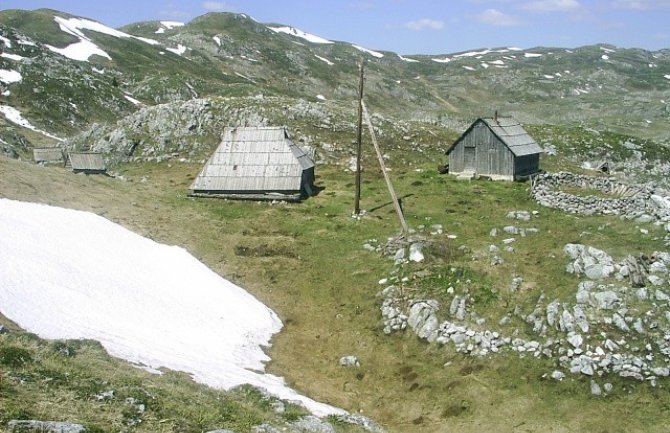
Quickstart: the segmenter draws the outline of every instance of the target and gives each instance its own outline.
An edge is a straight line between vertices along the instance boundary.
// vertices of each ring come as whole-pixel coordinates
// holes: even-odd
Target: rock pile
[[[490,356],[502,352],[515,352],[520,357],[546,357],[554,360],[557,369],[546,376],[560,381],[568,373],[592,376],[591,392],[595,395],[609,395],[613,389],[611,383],[597,383],[598,378],[612,374],[648,382],[655,386],[660,378],[670,376],[670,287],[667,282],[670,271],[670,253],[657,251],[648,256],[629,256],[618,262],[604,251],[592,246],[571,243],[564,246],[564,252],[569,261],[565,271],[585,278],[578,284],[573,300],[548,299],[541,293],[530,313],[518,305],[498,322],[499,328],[487,324],[487,318],[478,316],[473,299],[467,287],[450,287],[446,290],[447,300],[421,298],[407,286],[410,279],[396,276],[379,280],[384,287],[378,294],[382,299],[381,311],[385,334],[410,330],[420,338],[436,344],[453,346],[457,352],[479,357]],[[501,233],[520,235],[522,230],[514,226],[492,230],[492,237]],[[514,211],[507,217],[525,221],[532,219],[532,213]],[[514,274],[509,290],[515,293],[523,284],[523,277]],[[499,248],[492,244],[490,254],[497,254]],[[522,335],[524,329],[530,332]]]

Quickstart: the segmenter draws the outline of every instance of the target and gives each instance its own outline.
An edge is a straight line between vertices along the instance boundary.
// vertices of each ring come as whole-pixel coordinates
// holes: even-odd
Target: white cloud
[[[523,9],[531,11],[540,12],[558,12],[573,11],[581,8],[581,4],[576,0],[538,0],[529,2],[522,6]]]
[[[640,10],[646,10],[656,8],[670,8],[670,0],[615,0],[613,3],[614,6],[620,8]]]
[[[507,26],[507,27],[519,25],[520,24],[520,20],[514,16],[508,15],[495,9],[488,9],[483,12],[476,17],[481,22],[485,24],[496,26]]]
[[[444,28],[444,21],[434,20],[425,18],[418,20],[410,21],[404,24],[404,28],[405,27],[412,30],[420,31],[426,29],[436,30],[440,30]]]
[[[237,9],[231,5],[226,2],[212,1],[206,1],[202,3],[202,8],[208,11],[215,12],[230,11],[234,11]]]

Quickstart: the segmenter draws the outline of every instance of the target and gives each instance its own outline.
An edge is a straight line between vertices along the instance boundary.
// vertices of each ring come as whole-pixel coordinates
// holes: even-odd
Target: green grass
[[[389,163],[396,192],[402,197],[408,222],[411,228],[442,224],[445,231],[427,251],[428,261],[396,269],[391,259],[363,250],[363,244],[375,238],[380,244],[400,230],[380,174],[371,163],[363,176],[362,208],[370,211],[368,218],[353,220],[353,175],[336,166],[317,167],[317,184],[325,190],[300,204],[275,204],[186,198],[187,187],[200,168],[199,164],[149,163],[118,167],[127,180],[75,176],[56,168],[41,168],[2,159],[0,165],[11,175],[0,178],[0,190],[4,196],[94,211],[158,241],[183,246],[214,270],[243,286],[278,313],[286,327],[272,341],[270,371],[285,377],[290,385],[312,397],[374,418],[391,431],[509,431],[520,428],[537,431],[663,431],[655,419],[668,415],[668,401],[662,390],[612,377],[618,391],[604,400],[590,396],[588,379],[571,375],[561,384],[541,377],[556,367],[550,359],[520,358],[515,353],[476,359],[421,341],[409,333],[384,336],[379,311],[378,280],[396,272],[409,277],[407,292],[448,302],[447,287],[472,294],[475,312],[492,325],[518,305],[530,312],[541,292],[549,299],[572,300],[579,279],[563,271],[568,260],[561,251],[567,242],[578,242],[604,249],[619,260],[629,253],[661,251],[660,228],[649,225],[650,237],[641,237],[635,226],[612,216],[577,217],[539,206],[529,197],[528,184],[480,181],[464,182],[436,174],[434,163],[417,161],[409,168],[393,157]],[[267,410],[267,402],[250,388],[225,393],[196,385],[183,373],[153,376],[110,358],[94,343],[48,343],[16,333],[2,337],[2,347],[27,349],[32,360],[3,374],[3,417],[71,417],[106,431],[126,428],[135,431],[201,431],[222,426],[243,431],[263,419],[278,423],[301,413],[293,407],[283,417]],[[491,267],[488,246],[502,246],[503,236],[489,237],[490,229],[509,225],[541,230],[514,243],[515,253],[501,253],[506,263]],[[140,424],[130,426],[137,415],[123,401],[130,396],[148,406]],[[538,211],[540,215],[527,222],[505,218],[510,210]],[[527,324],[516,318],[502,332],[532,336]],[[339,357],[351,354],[358,356],[362,366],[353,370],[338,366]],[[110,402],[100,402],[91,397],[112,388],[119,397]],[[515,274],[525,278],[521,291],[506,290]]]

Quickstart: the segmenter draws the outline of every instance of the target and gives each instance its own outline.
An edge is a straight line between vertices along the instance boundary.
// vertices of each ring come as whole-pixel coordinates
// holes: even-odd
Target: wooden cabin
[[[102,154],[93,152],[68,152],[67,166],[71,168],[74,173],[97,174],[106,174],[107,168]]]
[[[485,176],[495,180],[515,180],[538,172],[540,155],[543,151],[530,135],[526,132],[519,122],[510,117],[502,117],[496,116],[492,118],[478,118],[446,152],[449,158],[449,173],[462,176]]]
[[[225,129],[221,142],[191,186],[192,196],[217,197],[236,199],[297,201],[316,194],[313,156],[292,142],[285,127],[238,127]]]
[[[59,147],[50,147],[46,148],[33,148],[33,155],[35,163],[43,165],[50,164],[59,164],[62,166],[64,163],[64,156],[63,149]]]

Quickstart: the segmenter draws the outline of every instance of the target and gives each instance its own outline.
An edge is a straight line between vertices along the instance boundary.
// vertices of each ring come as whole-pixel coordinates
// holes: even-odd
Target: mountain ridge
[[[87,129],[94,122],[112,124],[143,106],[211,97],[276,96],[318,103],[328,100],[350,101],[351,108],[343,108],[353,119],[359,62],[366,63],[366,95],[371,109],[392,118],[460,128],[472,119],[499,110],[530,124],[569,124],[626,133],[667,143],[670,133],[663,125],[670,107],[670,50],[651,51],[600,44],[573,48],[537,47],[526,49],[511,47],[486,48],[441,55],[402,55],[386,51],[374,51],[349,42],[333,41],[314,43],[297,28],[276,23],[259,23],[245,14],[208,13],[181,25],[164,26],[161,21],[144,21],[113,29],[90,19],[48,9],[32,11],[12,10],[0,11],[0,34],[4,53],[0,60],[0,69],[19,77],[19,81],[2,82],[2,103],[23,112],[34,125],[51,133],[71,136]],[[0,138],[8,144],[16,134],[34,146],[53,143],[0,117]],[[83,60],[70,59],[62,51],[80,41],[93,53]],[[17,144],[10,144],[12,154],[20,154]],[[269,27],[282,26],[292,30],[276,31]]]

